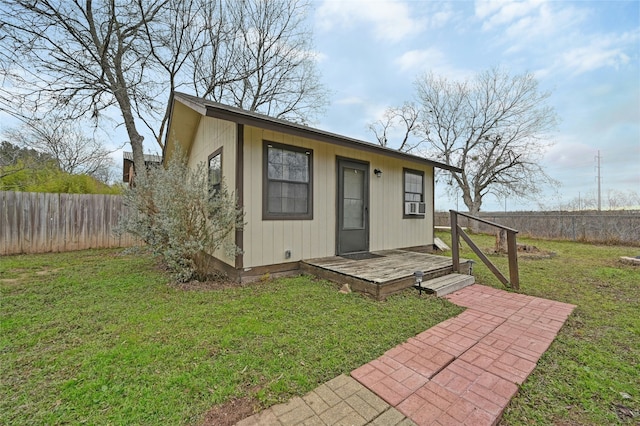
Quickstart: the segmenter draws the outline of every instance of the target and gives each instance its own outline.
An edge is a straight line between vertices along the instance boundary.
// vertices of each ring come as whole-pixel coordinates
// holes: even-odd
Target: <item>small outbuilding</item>
[[[332,256],[364,256],[373,251],[400,249],[428,251],[434,247],[434,172],[436,168],[459,172],[455,167],[381,146],[210,101],[175,91],[170,98],[170,117],[163,156],[165,162],[171,158],[178,143],[187,157],[189,167],[195,167],[202,162],[207,164],[210,184],[215,186],[223,178],[228,187],[233,190],[245,214],[245,227],[235,232],[235,242],[244,252],[232,259],[222,253],[211,253],[214,265],[235,281],[244,281],[267,274],[278,274],[300,271],[301,261]]]
[[[123,154],[123,182],[127,182],[130,186],[133,181],[135,171],[134,164],[133,153],[125,151]],[[144,154],[144,158],[145,166],[147,169],[151,167],[156,167],[162,164],[162,156],[158,155],[150,154]]]

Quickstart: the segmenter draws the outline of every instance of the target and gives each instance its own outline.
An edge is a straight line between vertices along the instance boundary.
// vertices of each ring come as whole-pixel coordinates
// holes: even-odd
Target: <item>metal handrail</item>
[[[450,210],[451,229],[452,239],[452,256],[454,272],[459,272],[460,268],[459,261],[460,257],[459,236],[463,238],[468,245],[491,271],[505,286],[509,286],[514,289],[519,289],[519,274],[517,260],[517,249],[516,238],[517,230],[486,220],[453,210]],[[509,268],[509,281],[498,269],[476,245],[458,224],[458,216],[462,216],[500,229],[506,231],[507,235],[507,249]]]

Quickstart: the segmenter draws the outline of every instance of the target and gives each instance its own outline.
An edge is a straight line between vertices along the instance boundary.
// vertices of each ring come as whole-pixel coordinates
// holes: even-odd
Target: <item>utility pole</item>
[[[581,211],[582,210],[581,205],[581,194],[579,191],[578,200],[578,211]]]
[[[597,163],[597,183],[598,211],[601,211],[601,161],[601,157],[599,149],[596,157]]]

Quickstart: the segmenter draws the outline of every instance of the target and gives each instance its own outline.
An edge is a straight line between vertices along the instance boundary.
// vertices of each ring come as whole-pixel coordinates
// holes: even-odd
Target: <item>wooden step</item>
[[[475,283],[475,277],[472,275],[466,275],[453,273],[441,277],[425,281],[421,283],[420,287],[414,286],[416,288],[429,293],[433,293],[438,297],[443,296],[471,285]]]
[[[437,238],[434,238],[434,244],[438,250],[444,251],[448,251],[451,250],[449,246],[443,241],[439,238],[435,237]]]

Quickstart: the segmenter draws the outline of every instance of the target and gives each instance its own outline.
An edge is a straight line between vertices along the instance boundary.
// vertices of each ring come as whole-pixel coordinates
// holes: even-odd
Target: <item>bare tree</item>
[[[470,213],[476,215],[480,210],[484,196],[491,193],[499,197],[509,195],[524,198],[531,198],[540,191],[542,185],[555,183],[544,171],[539,162],[549,144],[549,134],[556,126],[556,113],[546,102],[550,94],[539,90],[537,80],[529,73],[512,76],[502,69],[495,68],[478,74],[472,79],[460,82],[437,76],[430,72],[416,79],[417,95],[421,105],[422,137],[428,145],[426,153],[447,164],[457,166],[463,170],[461,174],[449,173],[446,178],[452,191],[461,188],[463,200]]]
[[[587,194],[579,200],[578,204],[579,210],[598,210],[597,194],[595,192],[587,193]]]
[[[193,51],[191,66],[194,76],[192,80],[195,92],[200,96],[248,110],[260,112],[275,117],[306,124],[326,106],[326,91],[319,81],[311,44],[312,36],[304,21],[309,5],[305,0],[256,1],[252,0],[241,0],[236,2],[206,2],[202,9],[204,19],[214,24],[207,25],[198,35],[201,45],[213,47]]]
[[[107,184],[110,179],[113,162],[110,156],[112,152],[106,149],[100,141],[86,135],[77,123],[61,120],[53,117],[47,119],[26,121],[21,127],[3,130],[3,137],[19,147],[43,153],[49,158],[53,159],[61,170],[70,174],[87,174]]]
[[[567,201],[562,200],[557,206],[550,207],[542,206],[541,210],[553,210],[555,209],[563,211],[563,210],[570,211],[579,211],[584,210],[588,202],[588,201],[585,197],[581,196],[579,197],[575,197]]]
[[[411,152],[415,149],[420,146],[421,141],[413,142],[412,136],[419,135],[421,130],[420,111],[418,107],[412,103],[405,103],[402,107],[396,108],[391,107],[386,110],[382,118],[368,125],[368,130],[374,134],[379,144],[385,147],[392,147],[404,152]],[[398,147],[388,145],[394,140],[395,130],[399,127],[402,133]]]
[[[631,190],[625,191],[615,189],[607,191],[607,198],[609,210],[617,210],[630,209],[637,208],[640,204],[640,194],[636,191]]]
[[[148,104],[147,91],[149,50],[144,38],[144,23],[153,21],[168,1],[151,1],[144,5],[138,2],[93,1],[88,0],[84,3],[78,0],[60,2],[53,0],[4,0],[0,18],[4,47],[0,53],[10,84],[2,89],[14,101],[2,106],[6,111],[14,114],[32,110],[65,109],[73,116],[89,115],[96,118],[114,104],[119,110],[129,137],[135,161],[143,161],[143,139],[136,122],[136,107]]]
[[[0,0],[0,79],[4,80],[0,93],[0,109],[11,114],[65,108],[73,118],[88,115],[96,119],[103,116],[106,109],[117,108],[129,137],[135,163],[143,163],[143,138],[141,125],[149,129],[161,148],[169,112],[166,101],[171,90],[187,85],[193,87],[200,95],[271,115],[306,121],[323,107],[324,89],[319,85],[309,44],[310,34],[301,27],[307,4],[299,0],[241,0],[237,1],[183,0],[139,0],[127,1],[105,0]]]

